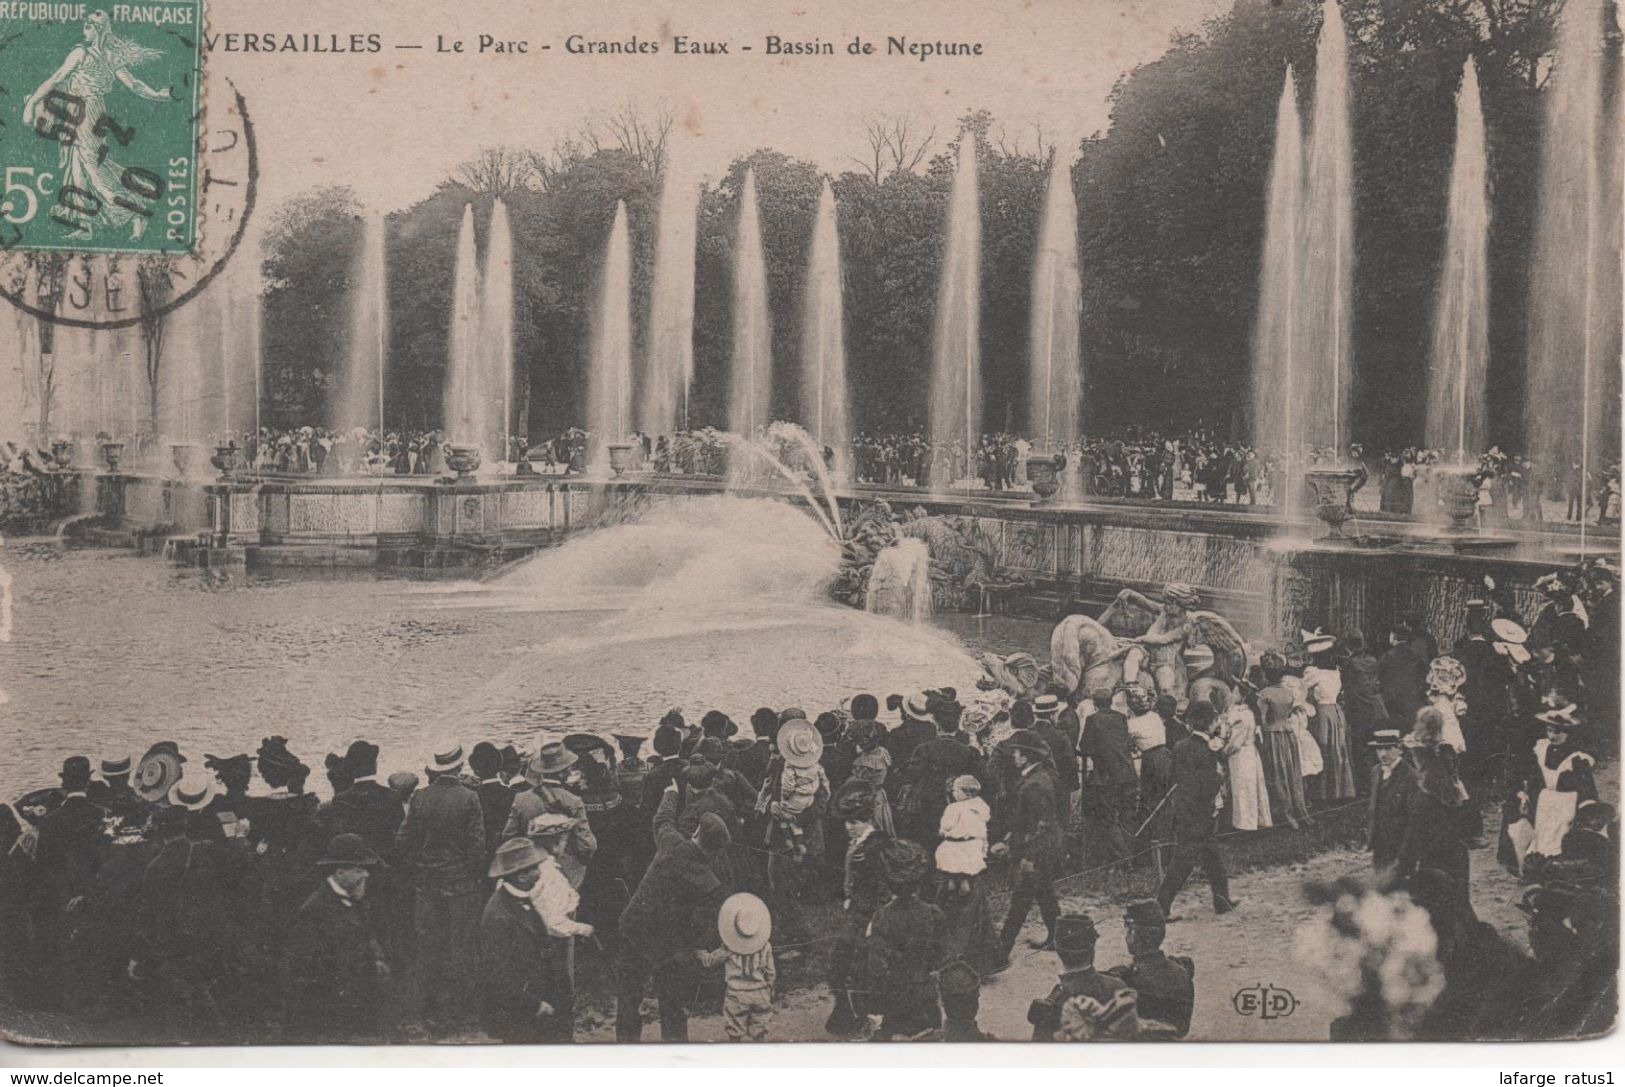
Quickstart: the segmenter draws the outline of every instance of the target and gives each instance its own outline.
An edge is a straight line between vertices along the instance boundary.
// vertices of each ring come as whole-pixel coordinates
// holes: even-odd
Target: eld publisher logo
[[[1271,1020],[1290,1017],[1298,1006],[1299,1002],[1289,990],[1269,985],[1257,985],[1239,990],[1233,997],[1233,1006],[1238,1014],[1251,1017],[1255,1016],[1265,1020]]]

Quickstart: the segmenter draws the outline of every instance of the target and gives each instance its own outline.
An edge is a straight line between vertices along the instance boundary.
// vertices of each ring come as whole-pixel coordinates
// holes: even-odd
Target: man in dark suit
[[[382,859],[359,835],[347,832],[334,837],[317,864],[324,879],[296,913],[286,941],[282,970],[290,1039],[302,1042],[376,1042],[381,1040],[379,1014],[391,972],[369,922],[366,899],[369,874],[382,866]]]
[[[335,836],[344,833],[358,834],[386,863],[373,872],[369,885],[370,912],[379,940],[393,969],[402,974],[409,973],[415,959],[412,878],[410,870],[397,865],[396,838],[405,814],[400,797],[378,778],[379,746],[360,739],[351,744],[342,760],[351,780],[318,815],[316,828],[308,837],[302,851],[311,865]]]
[[[92,888],[110,844],[101,829],[108,811],[87,799],[91,781],[90,761],[82,755],[65,759],[60,776],[64,795],[63,803],[40,820],[35,855],[36,888],[34,905],[39,961],[54,973],[69,966],[63,961],[74,919],[70,915],[79,909]]]
[[[1176,896],[1199,862],[1211,885],[1215,913],[1226,914],[1239,903],[1229,897],[1228,875],[1220,845],[1215,836],[1216,802],[1223,782],[1218,768],[1222,744],[1208,735],[1217,725],[1217,712],[1209,702],[1197,702],[1187,710],[1187,723],[1192,732],[1173,749],[1173,821],[1175,846],[1165,877],[1156,896],[1167,921],[1176,920],[1171,911]]]
[[[452,1019],[465,1015],[472,1003],[471,989],[483,878],[486,870],[483,814],[478,797],[459,778],[465,760],[460,745],[436,756],[426,770],[431,783],[414,796],[409,813],[401,823],[394,846],[401,863],[415,875],[414,927],[417,945],[417,976],[424,1017]]]
[[[475,745],[469,754],[468,767],[478,780],[476,792],[481,805],[487,856],[493,856],[502,839],[502,833],[514,802],[515,793],[501,778],[502,754],[491,742],[483,741]]]
[[[848,842],[842,875],[842,926],[831,950],[829,984],[835,1003],[824,1029],[836,1037],[849,1037],[858,1033],[864,1024],[854,1008],[853,993],[861,976],[858,966],[866,932],[875,912],[890,897],[881,862],[881,851],[891,837],[874,826],[875,786],[860,780],[849,781],[836,795],[831,805],[831,814],[842,822]]]
[[[894,769],[906,768],[916,747],[938,735],[939,727],[928,696],[925,692],[920,692],[898,701],[903,723],[886,734],[883,743],[892,756]]]
[[[957,725],[946,725],[934,737],[915,746],[903,776],[910,797],[908,819],[898,828],[899,834],[912,838],[923,845],[934,849],[943,812],[948,803],[948,786],[957,776],[970,775],[982,780],[986,771],[981,757],[973,748],[955,738]]]
[[[1117,860],[1133,854],[1133,821],[1138,805],[1138,779],[1133,759],[1133,747],[1125,716],[1111,706],[1112,693],[1104,688],[1097,688],[1090,695],[1096,709],[1085,721],[1079,751],[1087,765],[1087,790],[1084,795],[1085,803],[1103,822],[1106,859]]]
[[[1467,748],[1460,761],[1460,772],[1470,787],[1487,785],[1500,778],[1505,759],[1506,720],[1513,708],[1515,676],[1510,659],[1496,649],[1487,601],[1475,600],[1468,603],[1466,640],[1455,647],[1452,654],[1462,665],[1466,677],[1460,692],[1468,707],[1460,722]]]
[[[1390,633],[1390,647],[1378,661],[1378,682],[1390,722],[1404,732],[1413,724],[1416,712],[1426,705],[1426,678],[1429,662],[1416,647],[1409,623],[1398,622]]]
[[[1368,744],[1376,753],[1377,762],[1371,773],[1367,844],[1372,854],[1373,867],[1379,874],[1390,868],[1397,862],[1406,827],[1410,792],[1415,786],[1414,774],[1401,749],[1401,734],[1396,730],[1378,730]]]
[[[538,881],[543,854],[529,838],[508,839],[497,851],[488,873],[497,883],[483,910],[480,927],[481,965],[482,1027],[486,1033],[504,1043],[538,1043],[550,1040],[546,1025],[558,1011],[549,1000],[549,973],[563,965],[550,962],[554,948],[529,896]]]
[[[1053,885],[1058,864],[1064,859],[1064,840],[1057,820],[1056,789],[1053,770],[1049,764],[1049,749],[1041,737],[1029,730],[1016,730],[1000,745],[1010,752],[1018,774],[1010,817],[1008,842],[994,848],[1001,853],[1007,852],[1016,869],[1010,906],[1001,931],[1001,945],[1006,958],[1013,949],[1017,937],[1036,899],[1046,930],[1043,940],[1030,941],[1036,949],[1054,949],[1056,920],[1061,912]]]
[[[616,1042],[638,1042],[642,1036],[641,1003],[646,982],[652,978],[661,1022],[661,1041],[687,1042],[688,1006],[698,981],[696,951],[710,949],[717,939],[716,912],[732,888],[717,874],[729,872],[726,854],[731,843],[725,824],[713,812],[703,815],[692,837],[685,837],[677,828],[679,797],[677,782],[671,781],[663,792],[652,823],[657,853],[618,922],[622,943],[616,967]]]

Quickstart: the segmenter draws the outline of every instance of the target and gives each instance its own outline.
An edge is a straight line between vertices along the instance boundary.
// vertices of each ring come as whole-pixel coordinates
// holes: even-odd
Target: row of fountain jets
[[[1293,450],[1307,443],[1347,450],[1353,377],[1351,341],[1355,234],[1349,60],[1345,28],[1335,0],[1325,0],[1308,124],[1289,68],[1280,97],[1267,199],[1253,363],[1255,445]],[[1528,448],[1539,457],[1595,462],[1609,436],[1602,426],[1618,367],[1607,351],[1619,341],[1622,178],[1618,116],[1604,116],[1603,0],[1568,0],[1560,23],[1543,157],[1540,204],[1529,296]],[[634,359],[631,240],[624,203],[616,207],[601,268],[589,365],[589,429],[602,440],[687,429],[694,372],[693,336],[697,186],[670,182],[662,195],[646,350]],[[1489,305],[1487,247],[1490,225],[1485,129],[1475,66],[1469,58],[1460,84],[1445,247],[1435,307],[1426,444],[1468,458],[1485,443]],[[480,260],[472,207],[465,209],[457,241],[443,418],[449,440],[495,450],[515,427],[513,251],[506,207],[495,202]],[[1033,273],[1027,434],[1046,447],[1063,448],[1078,438],[1083,394],[1077,209],[1066,160],[1053,157]],[[974,445],[981,429],[979,196],[974,141],[965,138],[952,181],[934,334],[929,433],[938,443]],[[241,336],[231,330],[257,323],[258,290],[246,280],[215,298],[213,318],[192,305],[176,365],[166,366],[159,425],[165,434],[187,438],[240,430],[257,417],[258,329]],[[836,203],[827,182],[819,196],[803,299],[799,420],[819,443],[844,452],[850,424]],[[749,436],[771,420],[772,324],[754,174],[746,172],[740,193],[734,269],[728,429]],[[85,345],[66,329],[58,334],[56,395],[69,402],[57,425],[86,432],[135,425],[141,380],[135,332],[89,333]],[[384,426],[389,342],[384,221],[368,220],[353,305],[350,355],[330,424]],[[92,362],[110,352],[126,360],[122,369]],[[64,356],[88,355],[77,371]],[[18,321],[26,354],[29,321]],[[219,375],[202,361],[221,357]]]

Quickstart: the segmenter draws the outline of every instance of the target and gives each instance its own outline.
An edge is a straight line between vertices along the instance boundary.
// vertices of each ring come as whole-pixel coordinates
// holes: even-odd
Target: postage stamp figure
[[[202,0],[150,0],[102,5],[44,0],[0,5],[0,250],[175,254],[191,250],[197,239],[197,184],[204,5]]]

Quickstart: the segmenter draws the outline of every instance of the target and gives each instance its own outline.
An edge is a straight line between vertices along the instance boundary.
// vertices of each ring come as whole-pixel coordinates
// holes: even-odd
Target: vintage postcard
[[[1615,1028],[1619,953],[1620,406],[1625,85],[1620,8],[1610,0],[1109,0],[331,3],[320,0],[0,0],[0,990],[0,1033],[22,1045],[1582,1040]]]

